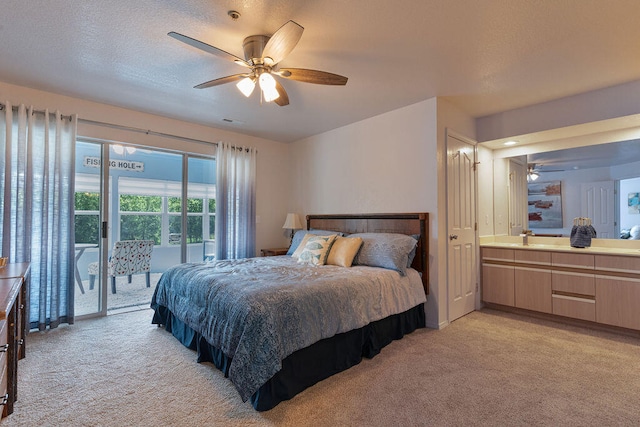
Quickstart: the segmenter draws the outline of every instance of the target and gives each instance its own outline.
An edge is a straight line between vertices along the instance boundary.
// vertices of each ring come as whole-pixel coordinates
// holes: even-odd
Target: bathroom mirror
[[[516,157],[494,160],[494,194],[506,190],[506,201],[496,200],[495,233],[517,235],[523,228],[532,230],[536,235],[561,236],[569,237],[575,217],[593,217],[598,237],[618,239],[635,225],[640,225],[640,140],[631,140],[542,152],[537,152],[532,148],[532,154],[522,154]],[[511,218],[505,223],[507,217],[520,216],[524,209],[524,219],[520,222]],[[512,190],[517,184],[525,194],[516,195]],[[553,218],[555,209],[555,221],[545,221],[545,218]]]

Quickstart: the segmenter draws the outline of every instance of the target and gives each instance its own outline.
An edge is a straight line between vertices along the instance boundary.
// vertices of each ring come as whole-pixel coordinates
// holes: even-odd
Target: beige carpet
[[[27,357],[19,364],[19,398],[13,414],[2,422],[2,426],[264,426],[393,426],[534,425],[604,426],[640,424],[640,339],[568,326],[490,310],[472,313],[440,331],[421,329],[386,347],[380,355],[316,385],[265,413],[256,413],[248,403],[242,403],[231,383],[211,365],[195,363],[195,353],[183,347],[169,333],[150,324],[151,310],[145,310],[84,321],[46,333],[32,333],[27,339]]]
[[[133,307],[146,308],[150,306],[151,299],[157,283],[161,277],[161,273],[152,273],[150,276],[150,287],[146,288],[146,274],[132,274],[132,282],[129,284],[126,276],[120,276],[116,278],[116,294],[111,293],[110,277],[107,283],[107,307],[108,313],[112,313],[124,308],[129,308]],[[79,316],[98,312],[98,300],[99,294],[98,285],[96,284],[93,289],[89,289],[89,280],[84,280],[83,285],[85,293],[81,293],[79,288],[76,286],[75,295],[75,316]]]

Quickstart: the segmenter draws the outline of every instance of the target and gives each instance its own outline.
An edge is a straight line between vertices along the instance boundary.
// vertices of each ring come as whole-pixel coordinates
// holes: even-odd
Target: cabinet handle
[[[1,401],[0,402],[0,406],[3,406],[7,404],[9,399],[9,395],[8,393],[3,396]]]
[[[9,348],[9,344],[8,343],[1,346],[0,347],[0,353],[7,352]]]
[[[18,345],[22,346],[24,343],[24,339],[19,339],[18,341]]]

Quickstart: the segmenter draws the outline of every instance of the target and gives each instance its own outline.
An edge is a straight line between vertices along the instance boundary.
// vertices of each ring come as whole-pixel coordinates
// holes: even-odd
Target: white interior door
[[[601,181],[581,184],[581,216],[591,218],[592,222],[597,234],[597,238],[605,238],[609,239],[616,238],[615,229],[615,206],[614,181]]]
[[[448,130],[446,143],[447,147],[447,165],[448,253],[447,264],[449,321],[452,321],[474,310],[478,285],[478,275],[476,261],[477,257],[476,194],[476,173],[475,169],[476,149],[475,142],[453,135]]]

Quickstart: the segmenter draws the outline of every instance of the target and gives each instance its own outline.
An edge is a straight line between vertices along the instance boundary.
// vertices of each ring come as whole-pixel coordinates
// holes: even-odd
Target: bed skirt
[[[363,357],[371,358],[378,354],[382,348],[416,329],[425,327],[425,318],[424,303],[404,312],[371,323],[361,328],[347,332],[325,339],[293,353],[282,361],[282,369],[258,389],[250,398],[253,407],[260,412],[271,409],[282,401],[290,399],[305,389],[320,381],[345,370],[359,363]],[[197,351],[197,362],[211,362],[228,377],[231,359],[218,349],[210,344],[199,334],[178,319],[165,306],[157,306],[152,323],[162,325],[178,339],[184,346]]]

